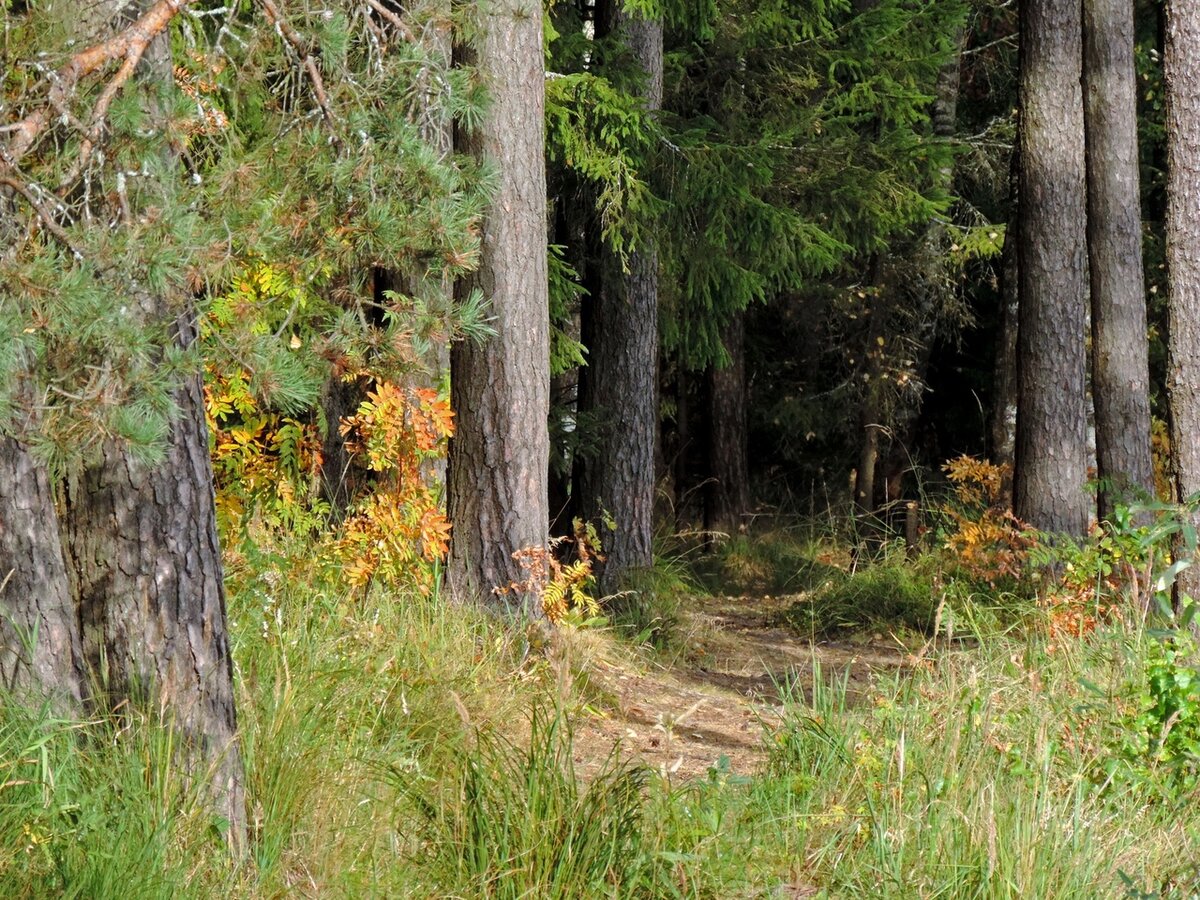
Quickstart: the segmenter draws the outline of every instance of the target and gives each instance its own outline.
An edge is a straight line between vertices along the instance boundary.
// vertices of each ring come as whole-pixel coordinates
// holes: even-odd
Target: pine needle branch
[[[152,40],[165,30],[174,17],[189,4],[190,0],[159,0],[132,24],[108,40],[90,47],[75,55],[54,74],[47,104],[31,113],[16,126],[14,135],[7,148],[8,159],[2,164],[7,168],[16,166],[28,152],[52,119],[50,110],[63,108],[81,79],[119,59],[125,61],[101,96],[102,102],[108,94],[105,109],[120,88],[130,77]]]

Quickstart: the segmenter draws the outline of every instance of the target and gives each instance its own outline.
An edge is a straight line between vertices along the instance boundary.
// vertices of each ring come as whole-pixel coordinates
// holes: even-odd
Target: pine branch
[[[52,119],[51,109],[62,109],[82,78],[119,59],[125,60],[101,96],[105,111],[115,94],[130,77],[152,40],[164,31],[175,16],[189,4],[192,0],[159,0],[132,24],[105,42],[89,47],[74,56],[52,76],[53,83],[46,104],[18,123],[7,149],[7,159],[0,163],[3,168],[14,168],[29,151]]]
[[[274,0],[261,0],[262,6],[269,22],[276,28],[283,39],[297,55],[312,84],[314,95],[327,125],[331,132],[332,141],[340,147],[341,143],[335,127],[335,122],[322,76],[314,58],[300,33],[283,18]]]

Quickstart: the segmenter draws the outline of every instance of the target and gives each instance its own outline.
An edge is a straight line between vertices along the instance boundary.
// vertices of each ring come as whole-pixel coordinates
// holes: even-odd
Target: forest
[[[1200,895],[1200,565],[1200,3],[1180,0],[527,0],[0,0],[0,897],[892,898],[1186,898]]]

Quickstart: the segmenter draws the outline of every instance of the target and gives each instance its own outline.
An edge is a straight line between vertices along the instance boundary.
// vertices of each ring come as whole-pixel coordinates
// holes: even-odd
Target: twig
[[[131,25],[107,41],[88,48],[75,55],[55,73],[54,83],[49,92],[48,103],[29,115],[16,125],[14,137],[7,147],[9,159],[5,167],[15,166],[31,148],[51,120],[51,108],[58,109],[62,108],[80,80],[116,60],[123,59],[124,63],[113,78],[102,96],[116,93],[132,74],[152,40],[166,29],[170,21],[192,0],[159,0]],[[109,95],[105,108],[112,101]]]
[[[308,48],[301,34],[283,18],[274,0],[261,0],[263,8],[269,22],[276,28],[283,39],[297,55],[313,86],[313,92],[327,125],[330,129],[334,143],[340,147],[341,141],[336,132],[334,119],[321,73],[312,54]]]
[[[410,43],[416,43],[416,37],[411,30],[395,12],[389,9],[377,0],[367,0],[368,6],[389,22],[396,30],[402,39]]]
[[[82,259],[83,255],[73,244],[64,229],[58,224],[50,210],[48,210],[29,186],[10,174],[0,174],[0,185],[7,186],[23,196],[37,214],[43,226],[51,235],[68,249],[77,259]]]

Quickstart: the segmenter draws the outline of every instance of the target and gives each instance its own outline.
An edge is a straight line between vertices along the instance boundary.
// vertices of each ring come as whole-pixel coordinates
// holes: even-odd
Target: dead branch
[[[8,158],[5,168],[17,165],[51,121],[51,109],[63,109],[81,79],[119,59],[125,61],[104,91],[101,100],[107,95],[105,109],[122,85],[128,80],[153,39],[163,32],[170,22],[192,0],[159,0],[135,22],[108,40],[88,48],[75,55],[55,73],[47,104],[29,115],[17,125],[7,148]]]
[[[378,0],[367,0],[367,4],[394,27],[403,40],[413,44],[416,40],[415,36],[411,30],[395,12],[387,8]]]
[[[30,205],[36,213],[43,227],[77,258],[82,259],[83,255],[74,245],[65,231],[58,223],[50,210],[46,208],[44,204],[30,186],[12,175],[0,173],[0,185],[8,187],[22,196]]]
[[[320,70],[302,35],[283,18],[274,0],[261,0],[262,6],[269,22],[276,28],[283,39],[297,55],[312,84],[314,94],[324,119],[332,134],[335,144],[340,144],[335,127],[335,120],[328,101],[328,97]]]

